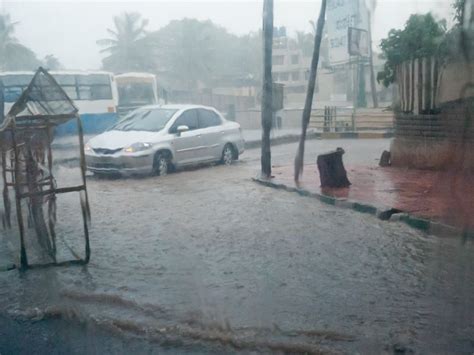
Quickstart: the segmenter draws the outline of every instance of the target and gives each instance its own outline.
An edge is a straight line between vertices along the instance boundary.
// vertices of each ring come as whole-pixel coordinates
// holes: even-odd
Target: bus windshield
[[[119,101],[119,105],[124,106],[136,106],[154,104],[156,103],[156,100],[152,83],[118,83]]]

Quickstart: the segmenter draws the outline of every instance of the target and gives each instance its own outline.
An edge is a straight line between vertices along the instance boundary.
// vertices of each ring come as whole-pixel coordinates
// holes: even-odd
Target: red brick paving
[[[350,199],[368,203],[377,206],[381,205],[398,209],[416,216],[446,223],[458,227],[474,227],[474,174],[440,171],[420,170],[390,167],[346,166],[348,177],[352,184],[349,188],[331,189],[321,189],[318,170],[315,164],[305,165],[304,173],[300,181],[300,187],[312,192],[316,192],[335,197]],[[293,166],[274,166],[272,173],[275,182],[294,187]]]

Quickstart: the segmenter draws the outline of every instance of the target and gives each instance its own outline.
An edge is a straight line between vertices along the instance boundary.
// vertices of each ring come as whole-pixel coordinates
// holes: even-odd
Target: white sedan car
[[[159,175],[165,175],[173,168],[209,162],[221,162],[228,165],[238,158],[244,151],[244,141],[239,123],[228,121],[216,110],[210,107],[194,105],[156,105],[145,107],[135,110],[105,132],[91,139],[85,146],[87,169],[96,174],[118,174],[127,175],[155,173]]]

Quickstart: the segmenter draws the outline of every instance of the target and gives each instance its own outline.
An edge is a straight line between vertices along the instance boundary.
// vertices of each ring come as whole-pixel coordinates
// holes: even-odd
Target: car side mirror
[[[185,125],[181,125],[177,127],[177,135],[179,136],[182,135],[180,134],[189,130],[189,127]]]

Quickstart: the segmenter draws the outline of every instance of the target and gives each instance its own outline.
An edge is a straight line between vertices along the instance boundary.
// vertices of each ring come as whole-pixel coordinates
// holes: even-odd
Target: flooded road
[[[0,272],[0,353],[27,352],[31,344],[41,353],[53,348],[59,353],[109,352],[204,353],[260,352],[301,353],[392,353],[399,350],[408,353],[473,353],[474,346],[474,246],[472,240],[463,244],[459,238],[439,238],[425,235],[402,224],[383,222],[374,217],[322,204],[317,200],[260,186],[249,180],[259,170],[259,150],[245,152],[239,162],[231,167],[215,166],[179,172],[168,176],[127,179],[88,179],[92,218],[91,235],[92,257],[89,266],[32,270],[20,275],[17,271]],[[58,230],[75,250],[80,251],[81,224],[75,213],[78,203],[77,196],[71,195],[58,200]],[[373,163],[388,145],[388,140],[361,141],[351,141],[353,154],[347,153],[347,161]],[[275,147],[273,151],[274,164],[286,163],[296,150],[295,144]],[[308,144],[307,157],[322,149],[331,149],[340,142],[313,141]],[[63,167],[58,171],[58,182],[72,179],[74,169]],[[21,335],[23,329],[28,329],[32,336]],[[5,241],[0,246],[5,254]]]

